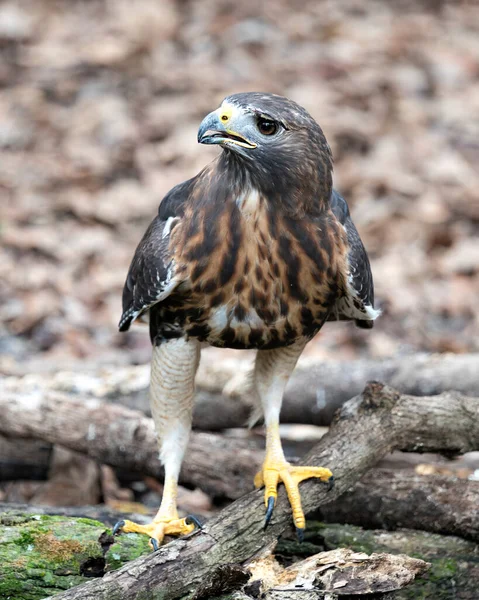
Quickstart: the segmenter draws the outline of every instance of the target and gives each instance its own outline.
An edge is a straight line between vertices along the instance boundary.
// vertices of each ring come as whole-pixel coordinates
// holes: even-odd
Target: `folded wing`
[[[379,316],[380,312],[374,308],[374,285],[368,256],[355,226],[351,218],[347,201],[334,189],[331,196],[331,208],[336,217],[346,230],[349,245],[348,260],[349,271],[345,295],[337,300],[330,316],[329,320],[354,320],[358,327],[367,328],[372,328],[374,320]]]
[[[194,180],[192,179],[174,187],[161,202],[158,214],[150,225],[137,248],[129,269],[123,292],[122,302],[123,306],[123,312],[119,325],[119,331],[127,331],[133,321],[143,315],[154,305],[162,301],[170,295],[180,282],[170,250],[170,235],[174,228],[181,220],[184,210],[184,205],[188,198],[189,192]]]

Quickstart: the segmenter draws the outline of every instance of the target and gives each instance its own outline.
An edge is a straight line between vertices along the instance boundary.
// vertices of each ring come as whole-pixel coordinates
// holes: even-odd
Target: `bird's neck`
[[[223,195],[225,200],[227,196],[233,198],[243,194],[249,189],[254,189],[264,196],[270,206],[290,217],[301,218],[307,215],[316,215],[328,210],[332,186],[332,179],[329,165],[308,165],[306,159],[296,168],[278,163],[264,165],[262,161],[255,161],[241,156],[229,150],[224,150],[217,159],[211,165],[211,170],[209,174],[209,181],[216,189],[214,196]]]

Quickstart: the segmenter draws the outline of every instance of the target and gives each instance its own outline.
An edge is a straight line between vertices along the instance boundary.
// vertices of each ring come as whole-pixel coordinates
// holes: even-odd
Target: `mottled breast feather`
[[[170,243],[172,255],[182,282],[166,299],[151,309],[150,326],[156,342],[187,334],[215,346],[238,348],[272,348],[290,344],[300,337],[311,338],[320,328],[329,315],[342,285],[347,242],[345,231],[329,210],[311,219],[296,219],[283,214],[255,189],[243,189],[240,196],[226,186],[217,201],[204,202],[200,196],[185,207],[184,217],[172,233]],[[201,195],[201,185],[192,193]]]

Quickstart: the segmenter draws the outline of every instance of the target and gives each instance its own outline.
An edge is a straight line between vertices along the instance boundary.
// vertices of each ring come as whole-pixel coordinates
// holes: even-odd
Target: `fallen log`
[[[75,519],[67,513],[83,510],[79,507],[58,509],[66,515],[49,518],[39,518],[51,509],[46,507],[16,506],[0,506],[0,540],[5,540],[0,546],[0,596],[12,600],[23,600],[27,597],[42,599],[49,593],[56,593],[75,583],[86,581],[92,577],[101,577],[105,571],[118,568],[121,564],[141,555],[150,555],[146,538],[130,534],[115,540],[109,536],[104,524],[95,520],[90,507],[83,507],[90,515],[90,519]],[[293,538],[282,538],[274,551],[276,560],[283,564],[327,550],[333,551],[339,548],[350,548],[353,552],[369,554],[376,552],[392,554],[410,554],[431,564],[430,570],[411,584],[402,592],[395,592],[394,600],[409,600],[413,598],[474,598],[479,577],[478,545],[453,536],[444,536],[402,529],[396,532],[388,532],[381,530],[366,530],[356,526],[309,522],[305,543],[300,544]],[[249,600],[258,597],[257,592],[261,586],[252,580],[239,592],[221,598]],[[262,579],[268,579],[266,570],[252,569],[254,562],[244,565]],[[106,513],[109,524],[119,517],[113,513]],[[334,600],[342,597],[331,594],[329,599]],[[287,597],[282,589],[280,598]],[[301,563],[295,563],[296,569],[300,568]],[[301,598],[298,592],[293,599]]]
[[[46,478],[50,463],[52,452],[52,446],[44,442],[36,440],[30,440],[19,443],[18,439],[14,440],[0,435],[0,481],[19,479],[32,479],[41,480]]]
[[[330,430],[304,459],[305,464],[329,466],[336,476],[336,488],[329,492],[315,480],[302,483],[303,506],[307,515],[334,500],[352,486],[382,457],[393,450],[445,452],[455,454],[479,449],[479,400],[451,392],[432,397],[416,397],[400,394],[395,390],[378,383],[370,383],[362,393],[345,404]],[[60,594],[56,600],[127,600],[145,597],[171,600],[182,597],[192,598],[197,587],[214,575],[216,569],[227,563],[243,563],[291,526],[291,512],[283,491],[281,489],[272,522],[266,531],[263,527],[264,511],[262,491],[255,491],[233,503],[205,525],[204,529],[166,545],[147,557],[143,557],[104,577]]]
[[[345,547],[354,551],[369,554],[374,552],[396,554],[404,554],[420,558],[430,564],[430,568],[424,575],[402,590],[394,592],[394,600],[430,599],[445,600],[476,600],[479,577],[479,545],[455,536],[447,536],[425,532],[402,529],[392,532],[381,530],[366,530],[360,527],[341,524],[310,522],[302,545],[293,539],[281,539],[276,547],[275,554],[277,558],[295,556],[304,556],[303,546],[307,546],[309,554]]]
[[[260,589],[265,600],[280,598],[302,598],[302,590],[313,589],[316,599],[320,581],[323,590],[328,591],[330,600],[336,600],[346,593],[353,596],[368,591],[378,593],[403,587],[424,571],[426,564],[421,558],[428,551],[417,543],[417,534],[403,530],[396,546],[383,540],[388,537],[385,532],[363,532],[360,528],[312,523],[308,535],[309,541],[302,545],[292,540],[283,540],[276,549],[272,548],[244,566],[226,564],[216,578],[206,582],[195,591],[197,597],[211,598],[242,586],[246,600],[252,597],[247,594]],[[24,514],[12,509],[5,513],[0,512],[0,596],[11,600],[40,599],[92,578],[97,578],[139,556],[149,554],[146,537],[131,535],[124,536],[119,540],[112,537],[103,523],[90,519],[62,516],[44,517],[31,506]],[[453,537],[449,561],[461,561],[462,568],[467,557],[458,542]],[[435,548],[445,549],[449,538],[435,536]],[[404,556],[404,547],[414,542],[414,559]],[[378,537],[379,556],[370,550],[374,534]],[[345,549],[349,539],[354,539],[355,546],[360,548]],[[289,563],[292,558],[295,562],[285,570],[282,565],[285,560]],[[297,561],[298,554],[307,556],[306,560]],[[434,554],[430,559],[434,569],[436,563]],[[410,594],[415,587],[407,585]],[[422,579],[418,583],[424,585],[427,580]],[[469,558],[474,554],[469,548]],[[305,547],[310,551],[304,555]],[[380,595],[381,600],[389,596]]]
[[[451,390],[472,396],[479,396],[479,354],[460,355],[448,354],[435,355],[415,354],[413,355],[382,360],[338,361],[334,363],[305,363],[304,368],[293,374],[289,387],[286,392],[285,407],[282,413],[283,422],[313,423],[319,425],[329,425],[337,408],[362,391],[368,381],[381,381],[402,393],[417,396],[430,396]]]
[[[378,599],[391,592],[404,588],[427,570],[429,564],[419,559],[409,557],[403,554],[374,553],[356,552],[346,547],[320,552],[294,563],[284,570],[271,553],[247,565],[252,574],[248,589],[260,583],[260,597],[266,600],[317,600],[319,594],[334,598],[345,596],[351,597],[374,594]]]
[[[418,354],[381,360],[364,359],[351,361],[324,361],[305,357],[300,360],[287,386],[281,413],[281,423],[306,423],[322,426],[330,424],[336,410],[345,402],[362,391],[368,381],[381,381],[403,393],[420,396],[433,395],[452,390],[473,396],[479,396],[479,353],[462,355],[450,354]],[[218,428],[241,426],[249,416],[250,408],[245,379],[249,366],[245,360],[228,358],[225,362],[203,361],[197,377],[198,389],[211,395],[211,399],[204,393],[197,398],[194,416],[194,426],[203,429],[214,430]],[[222,404],[217,395],[225,390],[227,399]],[[215,409],[210,411],[210,405],[214,405]],[[242,409],[237,404],[241,401]]]
[[[340,523],[390,531],[405,528],[447,535],[453,535],[479,543],[479,481],[471,481],[448,475],[419,475],[410,471],[393,471],[386,469],[373,468],[350,490],[341,495],[336,501],[323,506],[310,516],[327,523]],[[38,514],[84,517],[101,521],[111,527],[126,515],[103,505],[89,506],[35,506],[23,504],[0,503],[0,513],[7,510],[19,513],[31,512]],[[150,515],[136,515],[134,520],[148,522],[154,514],[153,509]]]
[[[479,481],[471,481],[451,476],[437,475],[420,475],[407,471],[392,471],[380,469],[372,469],[357,483],[353,489],[344,493],[338,501],[321,507],[317,517],[322,520],[332,523],[345,523],[369,528],[392,530],[405,527],[442,534],[454,535],[479,543]]]
[[[113,509],[108,506],[103,505],[71,506],[57,506],[37,505],[18,503],[0,502],[0,514],[7,513],[15,517],[24,517],[28,515],[36,515],[59,516],[80,518],[84,518],[101,522],[106,527],[112,527],[116,522],[125,517],[124,513]],[[152,519],[147,516],[138,514],[134,516],[136,520],[147,522]]]
[[[4,389],[0,399],[0,433],[11,438],[37,439],[59,445],[82,453],[102,463],[159,478],[163,476],[163,470],[159,460],[157,444],[153,421],[139,412],[93,398],[74,396],[55,391],[28,390],[23,393]],[[254,441],[222,436],[217,434],[192,432],[181,478],[181,482],[197,487],[214,496],[236,499],[253,488],[253,479],[264,455]]]
[[[0,598],[12,600],[39,600],[73,586],[103,575],[106,571],[114,569],[148,552],[147,540],[134,536],[130,536],[124,539],[121,544],[105,531],[106,527],[102,523],[92,519],[61,516],[49,516],[37,514],[20,514],[9,511],[0,515]]]
[[[404,393],[421,396],[438,394],[444,391],[455,390],[471,396],[479,396],[479,354],[414,354],[414,355],[381,360],[326,361],[305,357],[301,359],[287,387],[281,417],[282,423],[305,423],[323,426],[329,425],[336,409],[363,389],[367,381],[373,380],[382,381]],[[80,371],[59,371],[7,378],[10,391],[24,392],[28,388],[61,391],[106,399],[143,412],[150,417],[150,411],[147,390],[149,382],[149,365],[129,367],[102,368],[85,372],[83,362]],[[251,360],[229,358],[219,361],[205,352],[197,376],[197,390],[193,423],[194,428],[211,431],[244,426],[250,414],[249,395],[244,393],[244,377],[250,368]]]

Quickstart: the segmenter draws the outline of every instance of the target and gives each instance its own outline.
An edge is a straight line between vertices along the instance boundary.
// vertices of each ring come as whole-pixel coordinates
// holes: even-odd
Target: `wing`
[[[373,280],[368,256],[355,226],[350,216],[349,209],[346,201],[337,191],[333,190],[330,203],[333,213],[346,230],[349,245],[348,260],[349,270],[346,295],[338,299],[329,320],[355,320],[356,326],[364,328],[373,328],[373,321],[379,316],[380,311],[374,309],[374,291]]]
[[[158,214],[148,228],[136,250],[134,257],[131,263],[123,291],[123,312],[119,325],[119,331],[127,331],[133,321],[149,310],[152,306],[168,297],[180,282],[175,269],[175,264],[169,249],[170,235],[175,226],[179,223],[184,213],[184,206],[189,196],[190,190],[194,182],[194,178],[174,187],[162,201],[159,208]]]

